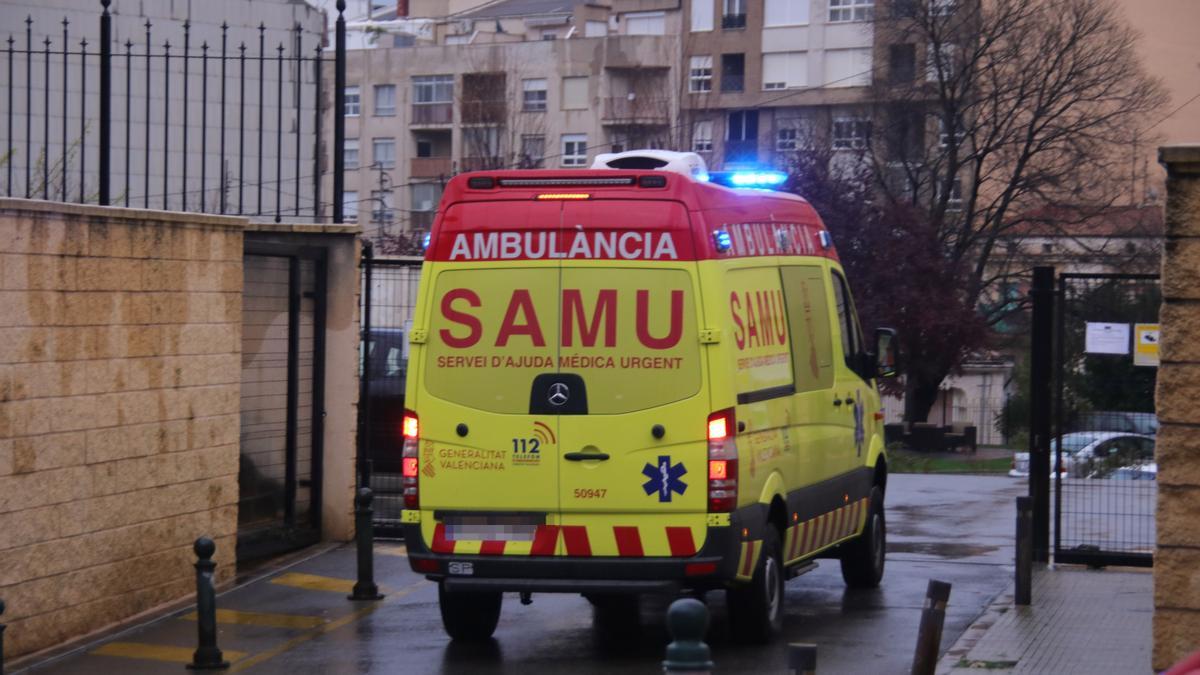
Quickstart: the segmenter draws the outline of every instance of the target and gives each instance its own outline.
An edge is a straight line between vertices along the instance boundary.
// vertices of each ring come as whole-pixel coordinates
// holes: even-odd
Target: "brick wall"
[[[243,219],[80,206],[0,199],[0,597],[7,602],[5,643],[9,657],[46,648],[194,592],[192,541],[202,534],[216,539],[220,579],[229,580],[234,572],[237,494]]]
[[[1160,314],[1162,341],[1156,405],[1160,425],[1156,449],[1158,467],[1157,547],[1155,557],[1155,598],[1153,667],[1161,671],[1200,647],[1200,406],[1196,405],[1200,395],[1200,145],[1164,147],[1159,155],[1168,168],[1167,236],[1162,281],[1164,303]]]

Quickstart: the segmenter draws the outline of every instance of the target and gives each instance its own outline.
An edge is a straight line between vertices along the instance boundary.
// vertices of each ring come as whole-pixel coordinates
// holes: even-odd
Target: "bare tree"
[[[888,77],[877,78],[880,132],[876,134],[875,172],[887,201],[914,204],[927,220],[946,267],[961,271],[962,301],[979,309],[988,325],[998,323],[1015,309],[1015,303],[1002,301],[1024,269],[1003,244],[1017,228],[1052,211],[1081,220],[1094,217],[1113,205],[1127,176],[1125,147],[1138,137],[1137,129],[1166,98],[1162,85],[1143,70],[1134,50],[1137,37],[1109,0],[996,0],[964,2],[896,0],[890,3],[885,37],[892,50]],[[907,379],[910,420],[925,419],[943,378],[956,366],[953,353],[913,367]],[[906,52],[924,66],[899,67]]]

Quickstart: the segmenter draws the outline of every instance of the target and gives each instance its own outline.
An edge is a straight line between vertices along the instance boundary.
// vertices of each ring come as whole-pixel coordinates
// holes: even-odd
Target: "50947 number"
[[[605,497],[607,490],[605,489],[587,488],[576,488],[574,491],[574,498],[579,499],[602,499]]]

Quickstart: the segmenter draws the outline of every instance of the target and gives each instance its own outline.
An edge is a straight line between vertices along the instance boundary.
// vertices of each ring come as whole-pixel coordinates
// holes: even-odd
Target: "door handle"
[[[856,402],[853,398],[848,398],[844,400],[847,405],[854,406]]]
[[[570,461],[575,461],[596,460],[601,461],[610,459],[610,454],[601,452],[597,453],[573,452],[568,452],[563,455],[563,458]]]
[[[834,407],[839,407],[842,405],[843,401],[839,398],[835,398],[833,402]]]

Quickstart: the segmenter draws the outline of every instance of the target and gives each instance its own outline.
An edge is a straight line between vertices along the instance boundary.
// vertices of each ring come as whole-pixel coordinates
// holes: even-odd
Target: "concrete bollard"
[[[663,667],[665,673],[696,675],[706,675],[712,672],[714,665],[709,647],[703,640],[708,625],[709,615],[707,608],[701,601],[693,598],[682,598],[673,602],[668,608],[666,620],[668,630],[674,641],[667,645]]]
[[[362,487],[357,492],[355,502],[356,506],[355,515],[357,562],[357,580],[349,599],[356,601],[372,601],[384,598],[374,581],[373,574],[373,510],[371,506],[373,499],[373,493],[368,487]]]
[[[217,644],[216,611],[216,593],[213,579],[216,565],[212,558],[215,552],[215,543],[207,537],[200,537],[195,542],[193,548],[198,559],[194,566],[196,570],[198,646],[193,655],[193,660],[186,668],[196,670],[212,670],[228,668],[230,664],[223,659],[223,655]]]
[[[1016,535],[1015,558],[1015,605],[1027,606],[1031,604],[1032,564],[1033,559],[1032,512],[1032,499],[1026,495],[1016,498]]]
[[[926,599],[921,618],[912,668],[912,675],[934,675],[937,661],[945,616],[945,611],[952,585],[943,581],[929,580]]]
[[[816,675],[817,645],[808,643],[790,643],[788,647],[788,666],[792,675]]]

